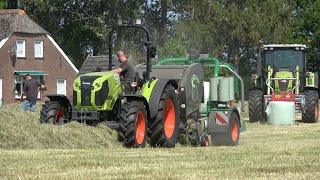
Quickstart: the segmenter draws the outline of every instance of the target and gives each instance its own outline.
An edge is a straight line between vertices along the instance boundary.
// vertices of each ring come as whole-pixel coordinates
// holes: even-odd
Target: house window
[[[23,87],[26,81],[24,78],[26,76],[22,75],[24,76],[19,75],[21,76],[16,76],[15,81],[15,97],[16,99],[20,99],[23,91]],[[40,76],[32,76],[32,78],[38,81],[39,83],[40,81]],[[38,99],[40,99],[40,90],[38,93]]]
[[[61,94],[66,95],[66,80],[64,79],[58,79],[57,82],[57,94]]]
[[[16,52],[16,56],[21,58],[25,58],[25,40],[17,40],[16,43],[16,49],[17,47]]]
[[[35,58],[43,58],[43,41],[36,41],[35,40],[34,45]]]

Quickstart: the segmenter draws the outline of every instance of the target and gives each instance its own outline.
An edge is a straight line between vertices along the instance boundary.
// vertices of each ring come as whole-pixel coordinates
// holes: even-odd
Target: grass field
[[[90,127],[75,123],[55,127],[38,124],[38,114],[24,113],[19,113],[19,107],[11,106],[0,110],[0,148],[0,179],[320,179],[320,124],[310,124],[298,123],[297,125],[284,127],[258,124],[247,124],[247,131],[241,134],[239,145],[235,147],[212,147],[204,148],[184,147],[180,145],[173,149],[146,148],[142,149],[130,149],[122,148],[116,141],[116,133],[103,126],[95,127]]]

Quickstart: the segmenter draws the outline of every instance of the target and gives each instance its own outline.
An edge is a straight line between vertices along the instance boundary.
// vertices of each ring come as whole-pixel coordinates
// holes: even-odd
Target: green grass
[[[1,142],[0,159],[0,179],[112,179],[242,179],[320,179],[320,124],[308,124],[300,123],[294,126],[280,126],[262,125],[258,123],[252,124],[247,123],[248,129],[240,137],[239,145],[235,147],[214,147],[202,148],[184,147],[179,144],[177,148],[171,149],[148,148],[140,149],[130,149],[122,148],[116,141],[116,134],[105,127],[100,126],[97,128],[85,126],[75,123],[66,126],[56,127],[38,124],[37,115],[29,113],[23,114],[15,111],[20,109],[11,108],[0,111],[1,130],[0,135],[1,141],[5,140],[7,146],[12,140],[14,145],[6,147]],[[21,135],[13,135],[11,130],[3,129],[8,127],[15,128],[15,134],[21,133],[25,135],[34,136],[29,140]],[[49,141],[50,138],[67,136],[69,140]],[[91,141],[81,136],[82,132],[91,137]],[[103,137],[107,143],[102,144]],[[21,143],[21,139],[29,143]],[[44,141],[38,136],[49,140]],[[11,125],[4,126],[3,122]],[[3,139],[10,138],[10,141]],[[12,127],[18,125],[22,127]],[[13,137],[9,137],[10,132]],[[84,141],[81,145],[80,141]]]

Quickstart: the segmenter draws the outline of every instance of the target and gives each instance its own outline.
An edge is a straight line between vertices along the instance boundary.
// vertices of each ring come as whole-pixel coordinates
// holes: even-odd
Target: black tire
[[[46,101],[45,104],[42,105],[42,109],[40,112],[40,123],[53,124],[62,124],[64,123],[65,115],[65,108],[63,107],[57,102]]]
[[[167,85],[164,89],[161,96],[158,106],[158,111],[154,120],[148,124],[149,129],[148,134],[150,141],[150,145],[154,147],[166,147],[170,148],[174,147],[177,141],[179,130],[180,118],[180,113],[178,100],[175,92],[175,88],[171,85]],[[170,116],[175,116],[171,119]],[[167,116],[164,114],[167,113]],[[172,128],[170,127],[175,126]]]
[[[200,145],[203,147],[208,147],[209,145],[209,140],[208,136],[204,135],[201,137]]]
[[[228,132],[222,132],[212,133],[211,136],[212,144],[215,146],[234,146],[238,145],[240,133],[240,123],[238,115],[234,112],[233,112],[230,117],[228,127]]]
[[[302,121],[308,123],[314,123],[318,122],[319,104],[319,96],[317,91],[313,90],[308,90],[303,93],[306,95],[306,109],[305,113],[302,114]]]
[[[141,148],[145,147],[145,143],[147,135],[147,112],[146,112],[144,104],[141,102],[136,101],[132,101],[130,102],[126,102],[122,107],[121,105],[121,110],[119,122],[118,139],[122,142],[125,147],[132,148]]]
[[[254,90],[249,92],[249,122],[252,122],[250,123],[261,121],[259,122],[264,122],[265,120],[263,109],[263,95],[264,95],[262,90]]]

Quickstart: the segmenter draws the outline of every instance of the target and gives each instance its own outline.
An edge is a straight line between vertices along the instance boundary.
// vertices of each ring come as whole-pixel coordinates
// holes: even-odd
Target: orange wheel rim
[[[167,138],[171,138],[173,135],[175,127],[175,111],[173,103],[171,99],[167,99],[165,103],[164,120],[164,128],[165,134]]]
[[[208,147],[209,145],[209,141],[208,137],[205,137],[205,147]]]
[[[238,128],[238,124],[236,119],[235,118],[232,122],[232,133],[231,131],[232,135],[232,140],[235,141],[237,140],[239,131]]]
[[[142,144],[145,138],[145,132],[146,128],[145,125],[146,123],[144,115],[142,111],[139,111],[136,118],[136,140],[138,144]]]
[[[59,110],[56,115],[55,118],[54,124],[55,122],[55,124],[60,122],[64,115],[64,111],[63,110]]]

